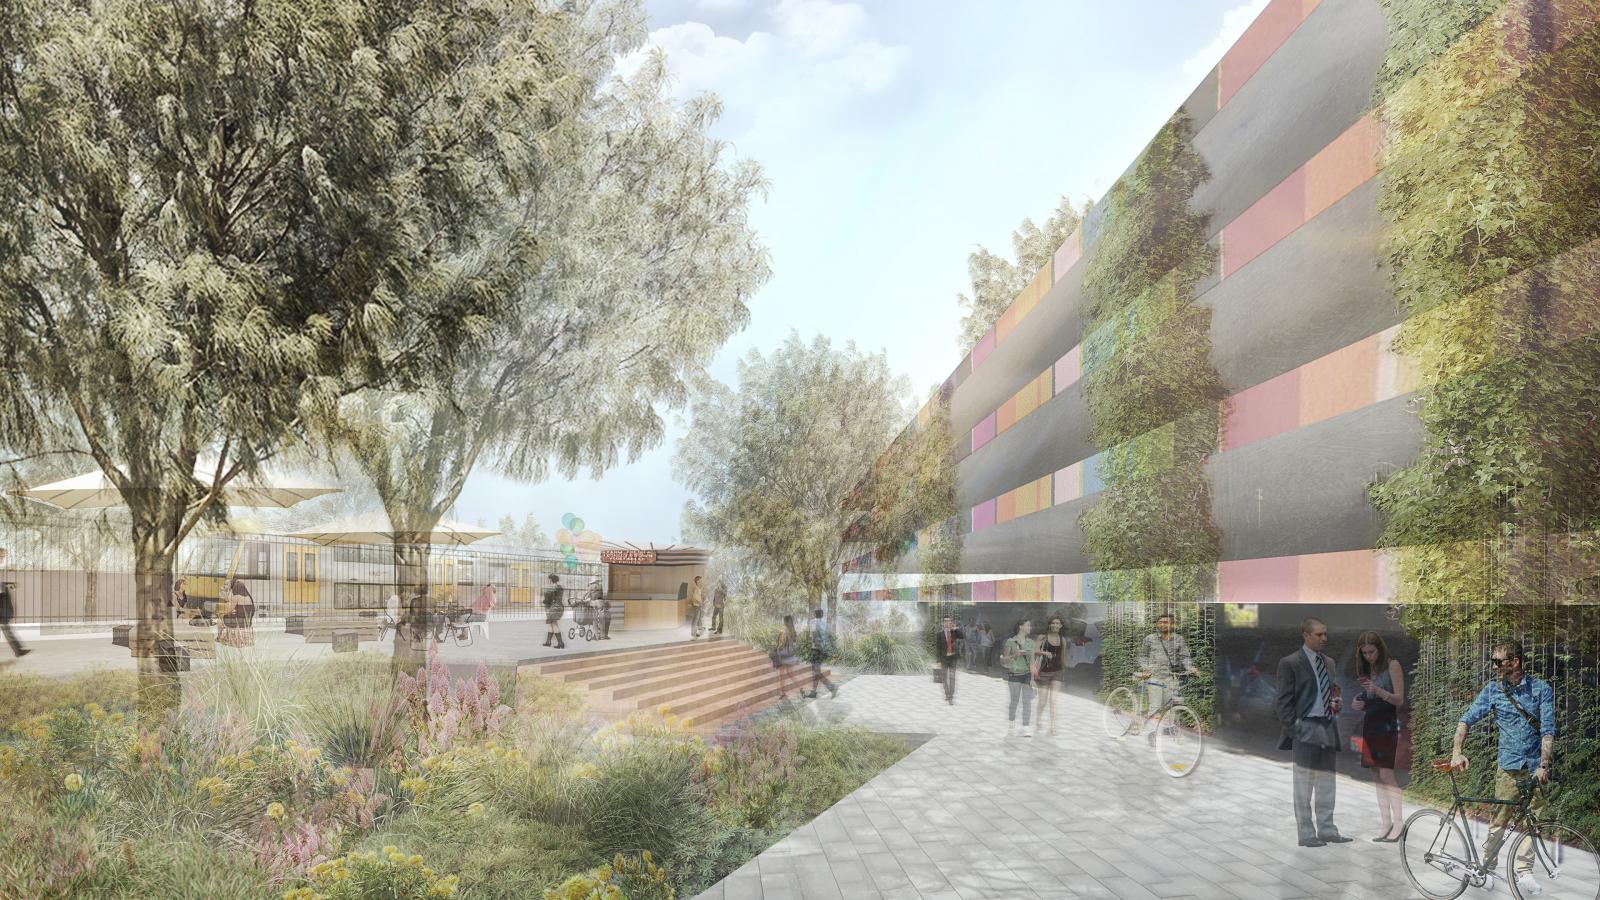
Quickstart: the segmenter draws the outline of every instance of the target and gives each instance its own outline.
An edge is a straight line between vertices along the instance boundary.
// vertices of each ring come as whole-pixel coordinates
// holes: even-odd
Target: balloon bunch
[[[586,529],[584,521],[569,511],[562,516],[563,527],[556,532],[556,540],[563,555],[563,559],[566,570],[570,572],[576,570],[580,556],[590,560],[597,559],[602,545],[602,536],[596,532]]]

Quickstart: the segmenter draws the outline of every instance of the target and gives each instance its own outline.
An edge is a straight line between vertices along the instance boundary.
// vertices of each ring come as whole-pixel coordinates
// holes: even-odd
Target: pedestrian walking
[[[1357,641],[1356,675],[1363,690],[1353,699],[1353,708],[1364,713],[1362,724],[1362,765],[1372,770],[1375,778],[1382,831],[1373,842],[1397,843],[1404,821],[1402,795],[1395,776],[1401,740],[1400,708],[1405,704],[1405,679],[1402,664],[1391,657],[1382,636],[1376,630],[1362,632]]]
[[[543,601],[546,613],[547,636],[544,646],[553,646],[557,649],[566,649],[561,633],[560,623],[565,613],[563,591],[559,584],[559,577],[552,572],[548,577],[549,586],[544,590]]]
[[[30,653],[32,649],[22,646],[15,634],[11,625],[15,613],[13,593],[15,589],[15,582],[0,582],[0,629],[3,633],[15,656],[19,658]]]
[[[1038,708],[1035,714],[1035,721],[1041,728],[1044,724],[1046,711],[1049,715],[1049,735],[1056,736],[1056,694],[1062,690],[1065,673],[1065,663],[1069,641],[1065,633],[1066,623],[1061,615],[1052,615],[1047,623],[1047,630],[1040,640],[1041,654],[1037,675]]]
[[[1015,625],[1014,635],[1005,641],[1000,660],[1005,669],[1009,696],[1007,737],[1016,735],[1016,721],[1019,703],[1021,707],[1023,737],[1031,737],[1030,721],[1033,699],[1033,671],[1040,653],[1038,642],[1031,638],[1031,620],[1023,619]]]
[[[1530,787],[1529,811],[1541,817],[1549,804],[1548,787],[1554,758],[1555,726],[1555,701],[1551,684],[1526,672],[1522,643],[1507,639],[1492,646],[1490,660],[1495,673],[1460,718],[1453,743],[1451,766],[1465,772],[1471,763],[1462,750],[1469,727],[1492,713],[1496,727],[1498,751],[1494,796],[1496,800],[1517,801],[1524,786]],[[1483,848],[1484,868],[1495,869],[1507,826],[1515,814],[1512,805],[1498,806]],[[1541,894],[1543,889],[1533,874],[1534,841],[1522,844],[1515,863],[1518,886],[1524,895]]]
[[[812,675],[811,688],[806,696],[813,698],[817,697],[819,685],[827,686],[831,697],[837,697],[838,689],[823,671],[823,665],[832,656],[833,638],[831,629],[823,614],[823,609],[813,609],[813,617],[808,624],[808,631],[811,641],[809,657]]]
[[[702,635],[702,616],[705,599],[702,584],[702,576],[695,576],[689,588],[688,597],[690,616],[690,623],[691,639],[696,639]]]
[[[724,611],[727,598],[726,583],[720,580],[713,594],[712,605],[713,609],[712,613],[711,630],[718,635],[722,634],[724,629]]]
[[[1328,627],[1317,618],[1307,617],[1301,624],[1303,647],[1280,660],[1277,672],[1279,688],[1275,705],[1283,730],[1279,749],[1294,750],[1293,803],[1300,847],[1321,847],[1331,843],[1344,843],[1352,840],[1340,834],[1333,821],[1336,796],[1335,763],[1340,744],[1336,720],[1341,704],[1333,679],[1334,661],[1322,652],[1328,643]]]
[[[613,616],[612,604],[600,581],[596,580],[591,586],[596,595],[600,614],[600,640],[610,640],[609,632]]]
[[[787,699],[793,668],[797,661],[797,649],[798,639],[792,615],[785,615],[777,644],[772,654],[772,662],[779,675],[780,701]]]
[[[981,630],[980,639],[980,656],[983,674],[988,675],[994,665],[995,645],[995,639],[992,626],[986,622],[979,626]]]
[[[963,633],[967,635],[969,639],[964,642],[963,660],[966,669],[969,673],[974,672],[980,637],[977,624],[972,621],[963,626]]]
[[[965,652],[967,643],[962,630],[956,626],[952,616],[943,616],[941,629],[935,634],[935,655],[938,660],[945,697],[948,704],[953,705],[955,692],[956,672],[958,664]]]

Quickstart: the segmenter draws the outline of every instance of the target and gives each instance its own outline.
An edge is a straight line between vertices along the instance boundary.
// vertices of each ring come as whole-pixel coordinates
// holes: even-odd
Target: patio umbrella
[[[308,540],[325,546],[337,544],[376,544],[393,543],[399,536],[382,512],[357,516],[328,523],[320,527],[294,532],[287,536]],[[495,530],[442,519],[425,538],[428,544],[465,545],[502,533]]]
[[[95,471],[67,479],[18,491],[17,495],[40,501],[64,509],[102,509],[125,506],[122,497],[103,472]],[[265,508],[288,508],[308,499],[344,490],[337,487],[313,484],[270,476],[254,482],[235,482],[223,490],[222,500],[226,505]],[[197,476],[203,482],[210,481],[215,468],[197,467]]]

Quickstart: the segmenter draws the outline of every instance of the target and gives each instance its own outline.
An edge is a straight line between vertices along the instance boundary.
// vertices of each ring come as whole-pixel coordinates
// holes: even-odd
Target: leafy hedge
[[[1600,31],[1592,27],[1600,5],[1593,0],[1387,0],[1389,46],[1376,94],[1387,135],[1378,203],[1384,219],[1383,249],[1404,322],[1393,346],[1413,364],[1421,383],[1416,407],[1426,435],[1416,462],[1373,485],[1372,497],[1384,520],[1382,543],[1395,553],[1403,624],[1424,646],[1424,672],[1412,690],[1416,758],[1429,759],[1454,730],[1456,717],[1484,680],[1486,644],[1499,637],[1519,637],[1531,648],[1533,672],[1550,677],[1563,713],[1559,727],[1568,762],[1593,765],[1600,752],[1596,650],[1600,626],[1592,612],[1571,606],[1600,598],[1596,556],[1600,521],[1600,295],[1600,172],[1593,153],[1600,131]],[[1600,784],[1587,777],[1569,780],[1567,810],[1594,831]],[[1418,768],[1414,789],[1437,799],[1446,789],[1429,769]]]
[[[1103,231],[1088,259],[1083,286],[1086,301],[1085,380],[1093,444],[1105,448],[1099,467],[1105,487],[1097,502],[1079,518],[1098,597],[1114,606],[1101,632],[1105,690],[1129,682],[1139,647],[1157,612],[1214,597],[1215,563],[1220,557],[1220,535],[1214,523],[1204,465],[1217,448],[1219,402],[1225,393],[1210,358],[1210,310],[1192,304],[1197,286],[1214,268],[1215,254],[1205,243],[1209,217],[1190,208],[1195,190],[1210,177],[1203,160],[1191,145],[1192,125],[1181,111],[1158,134],[1127,177],[1108,194]],[[1180,614],[1183,629],[1203,668],[1210,669],[1212,615],[1196,607]],[[1189,698],[1209,721],[1213,714],[1210,691]]]

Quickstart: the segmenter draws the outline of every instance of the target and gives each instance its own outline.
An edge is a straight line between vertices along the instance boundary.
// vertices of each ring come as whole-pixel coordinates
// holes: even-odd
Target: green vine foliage
[[[1212,271],[1216,256],[1206,243],[1208,218],[1190,208],[1195,190],[1211,176],[1191,143],[1192,125],[1181,111],[1158,133],[1129,176],[1111,189],[1100,238],[1087,262],[1083,289],[1086,302],[1086,362],[1093,365],[1085,381],[1093,443],[1106,449],[1099,468],[1105,487],[1096,503],[1079,517],[1098,596],[1112,605],[1112,614],[1102,629],[1104,689],[1126,684],[1137,664],[1139,648],[1160,610],[1183,609],[1183,627],[1204,671],[1209,671],[1214,635],[1213,613],[1195,603],[1215,596],[1215,564],[1220,555],[1220,535],[1213,520],[1204,464],[1218,447],[1218,405],[1225,393],[1211,361],[1210,311],[1192,304],[1197,283]],[[1211,722],[1213,710],[1209,694],[1189,698]]]
[[[1099,626],[1102,653],[1101,660],[1103,675],[1102,696],[1117,687],[1132,684],[1141,664],[1140,654],[1145,636],[1156,632],[1155,619],[1163,613],[1172,613],[1176,619],[1175,629],[1190,647],[1196,667],[1203,673],[1214,672],[1216,604],[1188,602],[1173,599],[1173,585],[1195,580],[1195,573],[1183,573],[1180,567],[1153,567],[1139,573],[1150,582],[1142,587],[1153,598],[1145,601],[1128,601],[1110,605]],[[1216,723],[1215,690],[1207,678],[1185,687],[1183,699],[1205,722]]]
[[[1600,731],[1594,655],[1600,631],[1590,605],[1600,598],[1595,551],[1600,520],[1600,372],[1600,167],[1595,164],[1600,121],[1600,28],[1574,34],[1564,23],[1596,21],[1600,0],[1387,0],[1389,49],[1378,88],[1387,135],[1379,202],[1384,219],[1383,250],[1404,322],[1394,346],[1414,364],[1421,382],[1416,409],[1426,434],[1416,462],[1373,485],[1371,497],[1384,519],[1383,545],[1394,549],[1402,625],[1422,642],[1428,666],[1412,694],[1416,759],[1435,756],[1461,709],[1484,680],[1484,642],[1510,635],[1542,648],[1532,669],[1548,673],[1565,714],[1559,725],[1569,760],[1596,760]],[[1570,781],[1568,789],[1592,830],[1600,785],[1591,777]],[[1442,788],[1429,770],[1417,769],[1415,787],[1437,798]]]

